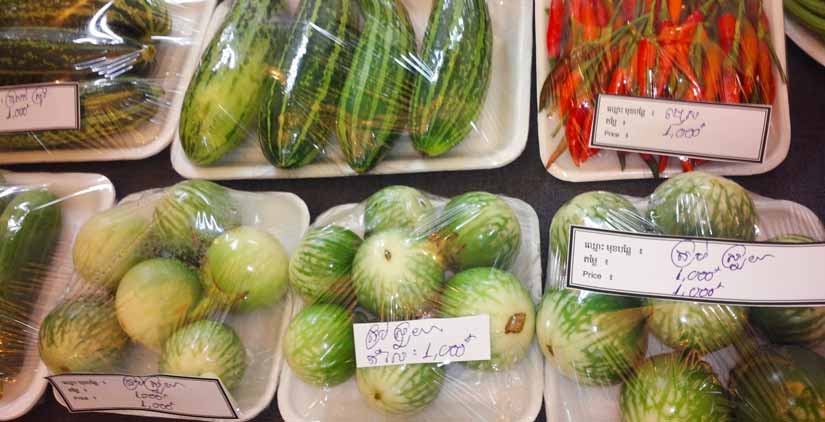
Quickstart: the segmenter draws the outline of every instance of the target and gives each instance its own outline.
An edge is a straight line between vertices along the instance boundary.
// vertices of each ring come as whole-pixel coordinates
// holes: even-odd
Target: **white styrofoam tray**
[[[582,422],[587,421],[620,422],[619,397],[621,385],[602,387],[580,385],[561,374],[553,364],[548,362],[545,366],[545,400],[547,420],[554,422]],[[809,209],[795,202],[769,199],[756,195],[752,195],[759,218],[759,231],[757,240],[764,241],[779,235],[794,234],[806,235],[818,241],[825,241],[825,229],[817,216]],[[724,349],[706,355],[703,359],[711,365],[723,384],[727,386],[729,371],[740,360],[732,345]],[[651,356],[672,351],[649,333],[647,355]],[[640,209],[646,208],[646,199],[628,197]],[[816,348],[819,353],[825,356],[825,343]]]
[[[529,126],[531,60],[532,0],[488,0],[494,33],[492,78],[483,110],[467,139],[447,154],[433,158],[425,158],[412,147],[408,136],[402,137],[387,156],[370,174],[389,174],[497,168],[508,164],[520,156],[526,145]],[[335,141],[327,149],[330,158],[319,157],[316,162],[299,169],[286,170],[273,167],[260,150],[254,130],[245,142],[214,165],[200,166],[188,160],[183,150],[177,132],[172,148],[172,163],[177,172],[185,177],[217,180],[238,179],[294,178],[351,176],[356,174],[346,165]],[[401,0],[410,13],[420,45],[430,12],[432,0]],[[225,2],[218,6],[209,30],[215,31],[222,21],[230,2]],[[289,0],[293,12],[299,0]]]
[[[274,397],[283,361],[281,342],[292,313],[294,299],[288,294],[281,302],[265,309],[241,314],[228,314],[224,322],[232,327],[243,341],[247,351],[248,364],[243,378],[236,387],[228,392],[241,421],[251,420],[267,407]],[[242,213],[242,224],[260,228],[276,236],[290,254],[295,249],[309,226],[310,218],[308,208],[301,198],[291,193],[277,192],[265,192],[259,193],[232,191],[232,195]],[[137,374],[158,374],[158,354],[147,348],[132,344],[129,348],[120,367],[114,369],[114,373]],[[213,419],[187,417],[129,410],[105,412],[111,413],[179,419],[208,420]],[[161,190],[155,189],[128,196],[121,203],[147,199],[151,201],[154,196],[161,194]],[[55,399],[65,406],[59,394],[54,391]]]
[[[47,313],[56,303],[71,279],[71,246],[78,231],[88,218],[99,212],[111,207],[115,199],[115,189],[106,177],[94,174],[78,173],[20,173],[4,172],[3,175],[9,184],[25,186],[44,186],[61,200],[57,205],[61,206],[62,218],[61,234],[48,271],[43,280],[43,287],[38,295],[31,321],[33,327],[38,327]],[[3,396],[0,400],[0,420],[10,420],[22,417],[38,402],[48,384],[44,377],[48,375],[46,366],[41,362],[37,348],[36,328],[28,333],[27,344],[28,348],[24,364],[25,370],[11,383],[6,384]]]
[[[446,379],[438,398],[420,413],[407,417],[384,414],[369,407],[358,391],[355,376],[342,384],[329,388],[322,388],[304,383],[285,364],[281,375],[281,386],[278,392],[278,406],[282,416],[288,422],[329,421],[357,421],[364,422],[396,420],[454,422],[459,421],[515,421],[532,422],[540,412],[544,382],[542,375],[543,357],[534,342],[525,358],[509,371],[489,372],[470,369],[461,364],[447,364]],[[517,215],[522,231],[519,253],[510,270],[527,288],[536,304],[540,301],[542,283],[541,276],[540,241],[538,218],[532,207],[521,200],[504,197]],[[345,204],[330,209],[317,218],[314,226],[337,224],[363,236],[363,205]],[[445,205],[446,200],[439,198],[432,202],[437,207]],[[294,312],[298,314],[301,306],[296,306]]]
[[[176,131],[185,92],[199,61],[201,48],[209,21],[215,8],[217,0],[165,0],[174,26],[170,35],[153,37],[157,52],[156,61],[151,74],[145,78],[165,89],[166,94],[156,115],[139,129],[141,134],[139,143],[128,136],[115,137],[112,141],[118,147],[106,148],[68,148],[64,149],[0,152],[0,163],[9,164],[28,163],[97,161],[136,160],[143,159],[157,154],[170,144]],[[88,140],[92,143],[99,140]]]
[[[825,39],[806,28],[802,25],[796,22],[792,16],[785,16],[785,33],[792,41],[817,62],[825,67]]]
[[[787,84],[783,82],[778,70],[774,68],[774,78],[776,82],[776,96],[773,106],[764,159],[763,163],[710,162],[702,165],[701,170],[713,174],[731,176],[759,174],[768,172],[778,166],[786,157],[790,148],[791,132]],[[641,159],[638,154],[627,154],[627,167],[622,172],[615,151],[604,150],[589,159],[580,167],[576,166],[566,151],[547,171],[555,177],[564,181],[579,182],[628,179],[644,179],[653,177],[649,168]],[[536,54],[537,96],[540,95],[542,86],[550,70],[544,37],[548,22],[546,10],[549,6],[549,0],[537,0],[535,11],[536,33]],[[548,117],[546,112],[539,111],[537,116],[541,163],[545,165],[550,155],[564,136],[563,128],[553,137],[553,132],[559,123],[559,118],[555,115]],[[771,41],[781,65],[787,72],[782,5],[781,1],[764,2],[768,7],[766,11],[771,31]],[[667,177],[683,172],[678,160],[670,160],[668,168],[662,176]]]

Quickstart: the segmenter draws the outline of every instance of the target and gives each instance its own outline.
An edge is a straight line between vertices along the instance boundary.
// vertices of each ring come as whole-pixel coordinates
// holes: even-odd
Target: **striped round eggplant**
[[[520,247],[521,227],[516,214],[504,199],[486,192],[470,192],[453,198],[443,209],[439,231],[433,236],[441,245],[442,251],[450,267],[458,271],[475,267],[487,267],[508,268],[516,258]]]
[[[348,304],[355,300],[351,277],[353,261],[356,253],[362,242],[361,237],[349,230],[339,226],[331,225],[322,227],[310,229],[295,250],[290,260],[289,269],[289,281],[292,289],[298,293],[307,304],[318,303],[333,303]]]
[[[112,78],[131,72],[140,72],[148,69],[155,57],[156,51],[154,47],[132,39],[80,30],[28,27],[10,27],[0,29],[0,85],[7,85],[65,80],[77,80],[92,79],[100,76]]]
[[[355,347],[352,326],[353,322],[349,311],[339,305],[323,304],[313,304],[301,310],[290,323],[284,338],[284,353],[291,370],[304,382],[320,386],[332,386],[342,383],[351,377],[356,369]]]
[[[174,332],[164,344],[158,366],[161,373],[176,375],[200,377],[217,377],[227,389],[231,389],[238,385],[242,379],[248,365],[245,347],[241,339],[233,328],[221,322],[206,320],[200,320],[185,326]]]
[[[435,304],[444,279],[444,268],[435,246],[428,238],[420,239],[412,237],[408,231],[403,229],[395,229],[381,232],[369,237],[358,250],[353,265],[353,281],[359,305],[372,312],[381,320],[399,320],[415,318],[427,314]]]
[[[420,63],[416,65],[417,74],[411,109],[411,135],[415,148],[427,156],[437,156],[445,153],[461,142],[469,133],[483,106],[491,78],[493,39],[491,20],[486,0],[434,0],[423,43]]]
[[[363,368],[357,369],[356,377],[358,389],[369,405],[374,408],[387,413],[397,415],[410,415],[421,411],[437,398],[445,379],[445,370],[437,364],[406,364],[399,365]]]
[[[373,168],[383,157],[395,141],[407,128],[409,106],[414,84],[413,60],[416,56],[415,34],[407,10],[400,0],[361,0],[364,24],[342,92],[338,111],[337,135],[341,148],[350,167],[358,173],[363,173]]]
[[[286,10],[284,0],[237,0],[222,26],[213,38],[202,56],[200,66],[191,81],[184,97],[180,123],[181,144],[188,158],[194,162],[203,165],[214,163],[244,141],[257,115],[261,93],[269,71],[269,66],[275,55],[276,48],[285,36],[288,26],[276,18]]]
[[[636,365],[644,359],[648,336],[645,330],[645,313],[640,300],[634,298],[567,289],[552,289],[545,293],[537,314],[536,331],[539,346],[551,365],[564,375],[582,385],[610,385],[626,380]]]
[[[688,302],[653,299],[645,299],[649,314],[647,324],[649,331],[667,346],[677,350],[683,350],[688,349],[703,353],[713,352],[733,344],[740,344],[749,336],[746,332],[747,322],[747,314],[745,308],[720,304]]]
[[[341,88],[344,83],[356,40],[358,15],[355,0],[303,0],[300,4],[298,15],[291,29],[276,66],[265,81],[259,119],[258,137],[263,153],[274,166],[281,168],[294,168],[303,166],[313,161],[326,146],[334,130]]]
[[[0,150],[52,149],[70,145],[75,147],[96,148],[105,148],[132,147],[144,144],[150,140],[139,129],[156,115],[160,107],[164,93],[163,89],[143,79],[133,78],[119,78],[114,80],[100,79],[81,83],[79,91],[80,101],[81,128],[77,130],[58,130],[0,135]]]
[[[507,369],[518,363],[528,353],[535,331],[535,312],[534,305],[529,293],[518,278],[507,272],[493,268],[475,268],[458,273],[447,282],[442,295],[439,310],[440,316],[448,318],[482,315],[488,315],[490,320],[490,343],[491,359],[487,360],[466,362],[467,366],[478,369],[498,371]]]
[[[100,32],[111,32],[143,40],[156,36],[168,35],[173,27],[165,0],[4,0],[0,13],[0,27],[28,26],[33,27],[50,27],[70,29],[85,29],[91,27]]]
[[[396,185],[383,188],[369,197],[366,202],[364,214],[364,223],[366,236],[388,229],[403,228],[414,230],[427,225],[425,219],[433,212],[433,206],[426,194],[414,188],[400,185]]]

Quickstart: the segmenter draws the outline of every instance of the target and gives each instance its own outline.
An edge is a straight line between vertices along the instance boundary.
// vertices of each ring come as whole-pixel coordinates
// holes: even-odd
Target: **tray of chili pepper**
[[[560,179],[575,182],[622,179],[658,178],[696,169],[720,175],[749,175],[767,172],[779,165],[786,157],[790,146],[790,123],[785,66],[784,26],[781,1],[743,0],[538,0],[536,4],[537,51],[536,66],[539,108],[538,126],[541,158],[549,173]],[[602,93],[687,101],[723,103],[768,104],[772,109],[764,160],[760,163],[711,162],[685,157],[673,157],[595,149],[589,145],[597,96]]]

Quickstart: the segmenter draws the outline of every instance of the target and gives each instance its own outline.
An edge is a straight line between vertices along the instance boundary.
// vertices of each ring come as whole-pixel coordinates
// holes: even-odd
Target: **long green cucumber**
[[[416,55],[415,33],[406,8],[399,0],[361,0],[360,4],[364,20],[363,28],[341,96],[338,112],[337,136],[345,157],[351,168],[360,173],[366,172],[375,166],[391,147],[393,143],[406,129],[409,117],[409,106],[414,84],[414,59]]]
[[[214,163],[228,152],[236,147],[246,138],[249,127],[253,125],[258,109],[260,95],[279,39],[285,36],[286,26],[275,19],[286,10],[283,0],[237,0],[221,28],[203,54],[199,68],[191,81],[184,100],[179,131],[183,148],[190,160],[203,165]]]
[[[45,189],[37,189],[21,193],[14,198],[0,216],[0,381],[14,376],[21,371],[25,355],[25,346],[31,342],[28,338],[27,322],[30,317],[42,279],[47,269],[47,265],[58,239],[61,225],[61,208],[56,196]]]
[[[421,60],[412,103],[412,120],[411,135],[415,149],[429,156],[437,156],[445,153],[461,142],[470,131],[482,108],[490,82],[491,75],[493,42],[491,21],[486,0],[435,0],[432,9],[422,48]]]
[[[48,27],[70,29],[85,29],[91,27],[104,32],[110,31],[139,39],[167,35],[171,32],[172,24],[165,0],[4,0],[0,13],[0,27]]]
[[[86,147],[109,148],[140,145],[145,143],[144,136],[138,130],[141,125],[147,122],[157,114],[164,94],[162,89],[142,79],[132,78],[120,78],[112,80],[102,79],[80,83],[81,126],[80,130],[60,130],[18,133],[5,135],[0,135],[0,150],[50,149],[69,144]]]
[[[156,52],[153,46],[145,45],[133,39],[95,34],[84,30],[26,27],[0,28],[0,85],[5,85],[62,80],[78,80],[89,79],[101,76],[113,77],[131,71],[142,71],[147,69],[153,60]]]
[[[263,153],[273,165],[283,168],[301,167],[313,161],[326,146],[334,129],[340,92],[352,57],[357,31],[355,27],[358,17],[355,0],[302,0],[297,18],[291,29],[285,48],[271,77],[266,80],[259,124],[258,136]]]

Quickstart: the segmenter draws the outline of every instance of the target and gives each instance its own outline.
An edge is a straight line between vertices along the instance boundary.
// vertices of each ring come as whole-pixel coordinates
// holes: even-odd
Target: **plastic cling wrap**
[[[635,1],[546,0],[537,5],[538,45],[539,102],[543,162],[552,174],[566,180],[578,181],[657,177],[699,168],[715,174],[751,174],[764,172],[778,165],[786,157],[790,138],[781,2],[750,0],[711,1],[675,0]],[[609,148],[616,147],[625,151],[600,150],[590,146],[591,136],[596,140],[625,138],[622,118],[608,129],[613,133],[608,135],[594,119],[600,98],[609,96],[650,98],[644,105],[662,104],[669,99],[683,104],[668,103],[668,107],[713,113],[712,105],[773,105],[765,133],[749,135],[757,141],[762,139],[760,158],[745,162],[735,162],[750,141],[739,139],[737,144],[717,131],[712,133],[728,143],[725,154],[709,154],[707,147],[673,145],[683,140],[701,138],[711,125],[702,118],[692,119],[684,113],[671,133],[663,126],[661,136],[632,129],[633,125],[645,123],[628,119],[630,138],[652,138],[644,142],[636,141],[597,142]],[[668,155],[657,156],[655,152],[639,154],[639,150],[661,152]],[[745,107],[726,108],[732,115]],[[658,119],[664,121],[667,117],[656,109]],[[690,153],[703,159],[686,157]]]
[[[111,206],[114,199],[114,189],[107,179],[99,175],[72,173],[61,174],[0,172],[0,276],[0,370],[0,419],[7,420],[20,417],[36,404],[46,387],[45,370],[40,363],[37,351],[37,327],[71,278],[70,247],[80,225],[93,214]]]
[[[332,420],[356,420],[373,421],[406,418],[413,420],[533,420],[539,412],[543,387],[541,356],[534,343],[535,304],[540,294],[537,215],[525,202],[484,192],[471,192],[448,199],[436,197],[405,186],[387,186],[359,204],[347,204],[330,209],[317,219],[297,248],[290,261],[290,287],[303,300],[289,324],[283,346],[287,364],[283,372],[277,405],[287,421]]]
[[[161,0],[8,0],[0,12],[0,105],[0,162],[12,163],[23,162],[131,159],[143,158],[159,151],[171,141],[186,84],[194,70],[206,25],[216,4],[215,0],[178,1]]]
[[[515,158],[521,147],[521,118],[515,113],[516,103],[528,104],[521,93],[525,80],[513,76],[526,71],[506,46],[523,44],[528,2],[501,3],[484,0],[437,0],[420,2],[403,0],[234,0],[228,10],[205,49],[198,70],[187,91],[178,134],[180,141],[176,169],[192,177],[196,168],[204,172],[200,177],[238,178],[246,175],[284,177],[328,176],[366,173],[381,165],[383,172],[425,171],[432,162],[446,162],[462,156],[477,166],[499,166]],[[505,113],[515,122],[503,122]]]
[[[537,314],[537,340],[546,360],[546,399],[548,420],[577,421],[764,421],[821,420],[825,415],[825,330],[825,307],[813,305],[823,297],[821,285],[793,279],[806,275],[782,264],[792,248],[801,253],[819,247],[825,235],[821,221],[808,209],[792,202],[767,199],[751,193],[730,180],[696,171],[673,177],[659,186],[648,198],[627,197],[604,191],[586,192],[571,199],[556,212],[550,227],[549,268],[545,292]],[[575,288],[583,277],[594,281],[600,277],[614,281],[604,289]],[[776,301],[795,289],[802,292],[797,304]],[[632,270],[621,269],[629,259],[636,259]],[[575,238],[592,232],[605,237]],[[661,242],[654,245],[640,242],[640,238]]]
[[[244,420],[252,418],[268,404],[275,392],[281,359],[280,340],[293,304],[287,293],[289,256],[308,225],[308,212],[303,202],[292,194],[236,192],[207,181],[186,181],[165,189],[152,190],[125,198],[118,206],[91,218],[80,230],[71,250],[75,276],[57,306],[52,308],[39,328],[40,357],[53,375],[92,374],[119,376],[117,381],[88,394],[96,399],[82,399],[65,386],[80,379],[53,378],[58,398],[71,409],[89,405],[89,410],[128,409],[129,413],[158,416],[157,411],[181,417],[214,416],[217,409]],[[174,386],[188,382],[182,379],[167,380],[163,389],[150,387],[153,380],[166,375],[219,380],[226,394],[226,407],[220,408],[224,395],[212,388],[210,396],[190,383],[182,390]]]

